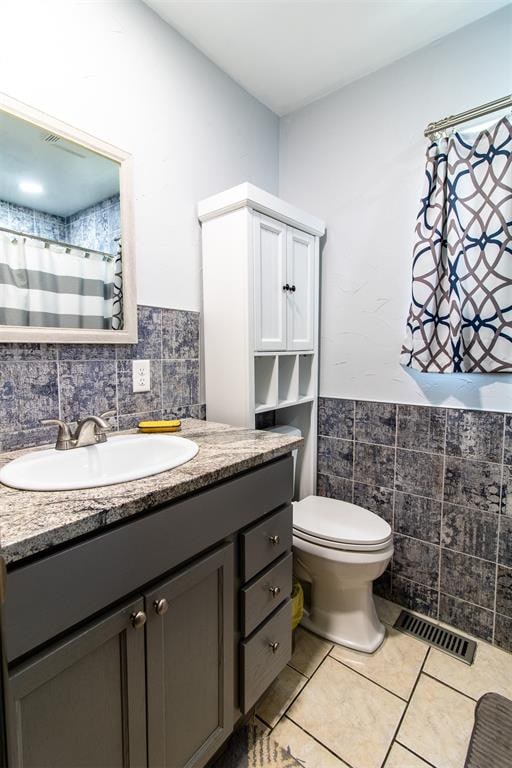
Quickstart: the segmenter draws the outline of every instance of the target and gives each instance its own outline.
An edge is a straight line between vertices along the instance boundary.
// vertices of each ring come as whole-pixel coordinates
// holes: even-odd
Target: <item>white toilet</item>
[[[385,570],[393,554],[392,530],[388,523],[369,510],[347,502],[318,496],[309,496],[293,503],[293,542],[295,575],[309,590],[309,608],[301,623],[316,633],[332,641],[356,650],[370,653],[376,650],[384,640],[385,630],[377,615],[372,592],[373,583]],[[288,426],[278,426],[269,430],[289,434],[300,435],[300,429]],[[294,451],[294,467],[297,460]]]

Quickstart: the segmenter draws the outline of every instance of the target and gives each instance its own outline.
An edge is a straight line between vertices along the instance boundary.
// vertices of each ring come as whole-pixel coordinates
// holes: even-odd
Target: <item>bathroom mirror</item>
[[[6,96],[0,95],[0,342],[128,343],[137,341],[135,282],[131,206],[130,155]]]

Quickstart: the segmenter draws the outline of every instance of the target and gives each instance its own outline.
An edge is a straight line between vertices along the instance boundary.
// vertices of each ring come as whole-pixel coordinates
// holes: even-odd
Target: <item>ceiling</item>
[[[285,0],[232,0],[228,2],[198,0],[175,2],[171,0],[143,0],[157,13],[250,93],[279,115],[284,115],[384,66],[508,4],[510,0],[336,0],[330,2]]]
[[[9,202],[59,216],[68,216],[93,204],[119,193],[119,165],[113,161],[72,142],[54,135],[42,128],[0,110],[0,199]],[[43,191],[35,195],[19,189],[20,181],[40,184]]]

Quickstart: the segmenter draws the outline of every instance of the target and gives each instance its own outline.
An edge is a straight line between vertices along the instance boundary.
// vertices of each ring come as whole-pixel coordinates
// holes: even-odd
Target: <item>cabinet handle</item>
[[[279,535],[273,535],[268,537],[269,542],[273,545],[275,545],[279,544],[280,540],[280,539]]]
[[[144,611],[139,611],[132,613],[130,618],[133,628],[137,629],[141,629],[146,623],[147,617]]]
[[[281,591],[279,586],[275,586],[275,587],[270,586],[269,589],[269,591],[274,599],[275,598],[280,594],[280,590]]]
[[[168,601],[164,598],[153,601],[153,606],[156,613],[160,616],[164,615],[168,610],[169,606]]]
[[[290,287],[288,283],[284,285],[283,286],[283,290],[285,291],[289,291],[290,289]]]
[[[295,292],[296,291],[296,287],[297,286],[293,285],[288,289],[292,292]]]
[[[269,646],[274,654],[275,654],[280,646],[280,643],[278,642],[269,642]]]

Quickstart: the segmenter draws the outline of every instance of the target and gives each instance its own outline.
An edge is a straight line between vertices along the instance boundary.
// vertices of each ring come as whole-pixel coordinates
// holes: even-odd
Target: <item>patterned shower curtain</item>
[[[413,253],[412,295],[401,359],[402,364],[423,372],[452,373],[461,372],[484,373],[512,372],[512,124],[506,117],[474,137],[460,132],[432,143],[427,150],[424,191],[417,220]]]

